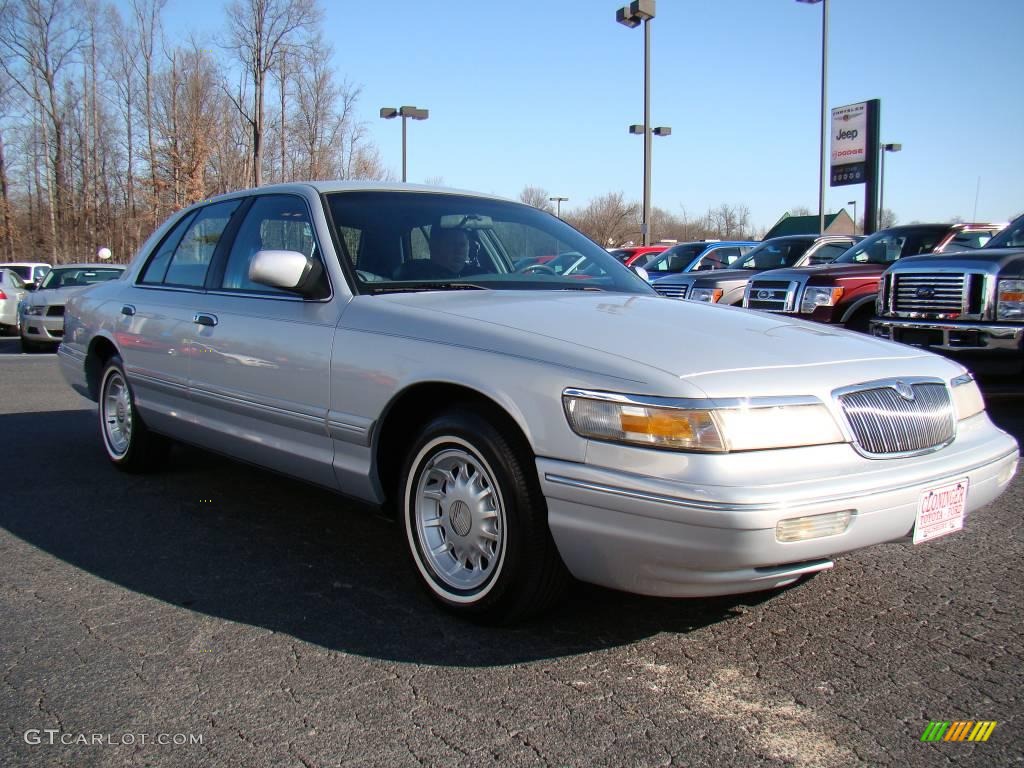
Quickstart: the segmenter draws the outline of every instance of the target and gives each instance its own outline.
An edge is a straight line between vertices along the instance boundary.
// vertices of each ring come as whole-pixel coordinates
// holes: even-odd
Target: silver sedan
[[[991,424],[976,384],[962,366],[936,355],[839,329],[701,303],[666,301],[608,253],[551,214],[494,197],[406,185],[321,183],[272,186],[207,200],[173,216],[147,242],[122,279],[89,288],[69,298],[59,359],[69,384],[98,403],[98,426],[109,461],[127,472],[164,467],[169,439],[198,445],[392,509],[414,572],[430,596],[449,611],[491,621],[510,621],[541,610],[557,600],[570,576],[639,594],[698,596],[775,589],[832,566],[834,555],[885,542],[927,543],[955,532],[1008,486],[1019,458],[1015,440]],[[577,252],[588,264],[566,276],[533,260],[536,255]]]
[[[26,352],[34,352],[49,348],[54,349],[61,343],[64,333],[64,319],[65,305],[69,297],[90,285],[120,278],[125,269],[124,265],[100,264],[76,264],[60,265],[48,272],[38,289],[26,297],[20,308],[19,326],[22,350]]]

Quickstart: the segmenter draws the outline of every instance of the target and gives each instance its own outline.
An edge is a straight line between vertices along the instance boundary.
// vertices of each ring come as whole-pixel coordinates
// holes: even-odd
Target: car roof
[[[22,262],[18,261],[6,262],[0,263],[0,268],[6,268],[14,266],[26,266],[37,267],[41,266],[52,267],[51,264],[44,262],[30,262],[26,261]]]
[[[69,264],[59,264],[53,269],[65,269],[69,268],[86,269],[118,269],[122,270],[126,269],[127,265],[114,263],[71,263]]]
[[[522,205],[526,204],[502,196],[474,191],[440,186],[393,182],[327,180],[329,181],[311,181],[275,184],[231,192],[204,200],[196,204],[201,204],[259,193],[262,194],[274,192],[294,192],[311,188],[319,194],[338,192],[368,191],[434,193],[443,194],[462,195],[514,203]]]

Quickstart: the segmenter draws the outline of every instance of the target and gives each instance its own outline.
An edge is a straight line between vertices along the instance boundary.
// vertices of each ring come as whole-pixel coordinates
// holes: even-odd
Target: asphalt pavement
[[[94,407],[63,384],[53,355],[19,355],[14,339],[0,339],[0,421],[6,481],[0,494],[0,721],[0,765],[5,766],[715,766],[1003,766],[1024,764],[1024,635],[1020,630],[1024,601],[1024,484],[1019,476],[1001,500],[969,517],[965,531],[922,546],[885,545],[838,558],[835,569],[783,592],[720,599],[662,600],[576,585],[560,611],[524,627],[491,629],[464,623],[436,610],[419,589],[401,548],[398,527],[371,509],[318,489],[191,448],[176,448],[164,473],[145,476],[122,475],[107,463],[100,445]],[[996,721],[987,743],[920,741],[929,721]],[[1003,394],[991,404],[993,419],[1021,439],[1024,434],[1024,399]]]

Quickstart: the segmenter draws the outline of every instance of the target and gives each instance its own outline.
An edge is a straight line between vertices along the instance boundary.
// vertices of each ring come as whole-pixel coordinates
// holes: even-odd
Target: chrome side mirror
[[[249,279],[254,282],[307,296],[312,294],[317,288],[322,276],[323,268],[319,262],[299,252],[286,250],[261,250],[254,255],[249,268]]]

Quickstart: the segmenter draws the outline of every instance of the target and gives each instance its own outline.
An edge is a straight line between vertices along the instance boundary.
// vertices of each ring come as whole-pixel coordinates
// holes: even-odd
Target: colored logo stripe
[[[997,725],[997,721],[930,721],[921,736],[919,741],[926,742],[951,741],[964,741],[983,742],[988,740]]]

